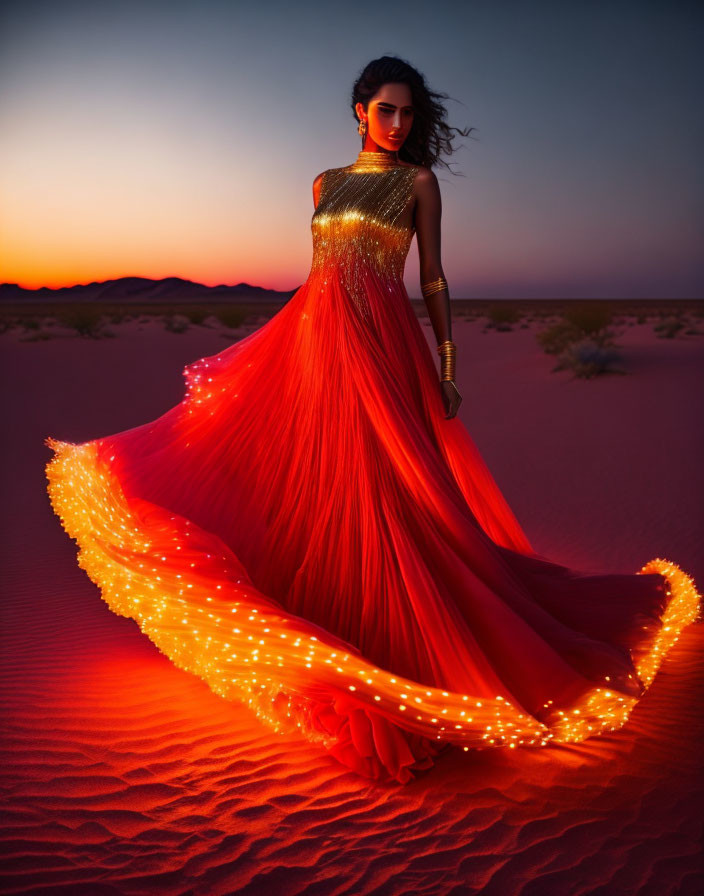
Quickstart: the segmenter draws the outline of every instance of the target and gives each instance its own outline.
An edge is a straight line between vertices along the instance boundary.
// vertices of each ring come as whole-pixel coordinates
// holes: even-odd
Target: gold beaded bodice
[[[318,203],[312,218],[313,256],[311,271],[336,269],[358,308],[367,317],[369,310],[365,275],[372,273],[385,282],[402,279],[406,260],[415,229],[397,222],[412,198],[414,178],[420,167],[391,163],[387,154],[362,151],[352,165],[324,171]]]

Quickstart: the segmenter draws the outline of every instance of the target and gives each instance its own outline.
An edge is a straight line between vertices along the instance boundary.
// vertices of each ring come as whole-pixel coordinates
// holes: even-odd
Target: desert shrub
[[[611,366],[620,359],[620,355],[615,347],[601,344],[592,339],[583,339],[567,346],[560,356],[554,370],[571,370],[577,378],[589,378],[608,373],[615,373],[624,374],[624,370]]]
[[[182,333],[188,330],[191,322],[187,316],[179,314],[172,314],[166,316],[164,320],[166,330],[175,333]]]
[[[661,319],[659,322],[654,325],[654,330],[659,338],[674,338],[679,332],[683,330],[686,324],[682,317],[671,315]]]
[[[570,344],[578,340],[583,334],[572,324],[566,321],[561,321],[546,328],[536,333],[536,340],[546,354],[560,355]]]
[[[27,318],[22,318],[19,322],[22,327],[26,330],[34,331],[38,331],[40,328],[40,319],[33,317],[25,317]]]
[[[536,340],[546,354],[562,355],[571,345],[589,341],[603,348],[613,345],[613,333],[608,329],[614,318],[608,305],[588,303],[568,306],[561,317],[542,330],[536,333]]]
[[[103,311],[100,309],[86,305],[84,306],[76,306],[59,312],[58,316],[61,322],[66,326],[74,329],[83,337],[98,338],[103,335],[108,335],[102,330],[103,322]]]

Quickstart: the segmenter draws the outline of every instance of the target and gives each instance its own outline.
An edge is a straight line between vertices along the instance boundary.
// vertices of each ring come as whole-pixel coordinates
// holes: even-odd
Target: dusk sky
[[[704,21],[700,4],[683,2],[378,2],[133,2],[6,2],[0,14],[0,282],[56,287],[126,276],[181,277],[211,285],[244,281],[270,288],[293,289],[306,280],[311,260],[312,181],[320,171],[352,163],[361,146],[350,104],[351,85],[368,60],[386,53],[401,56],[423,72],[431,88],[447,93],[450,125],[476,128],[451,158],[459,177],[436,167],[443,198],[443,265],[452,297],[701,297],[704,293],[704,224],[702,64]],[[420,296],[415,240],[405,269],[410,296]]]

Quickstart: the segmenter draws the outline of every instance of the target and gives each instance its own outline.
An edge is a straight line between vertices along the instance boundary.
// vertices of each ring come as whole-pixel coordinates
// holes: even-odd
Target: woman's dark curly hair
[[[430,168],[437,164],[451,170],[449,165],[440,157],[442,153],[449,155],[456,150],[452,143],[452,132],[467,137],[473,128],[462,130],[449,126],[446,122],[447,111],[441,100],[449,98],[447,94],[435,92],[427,86],[423,75],[406,61],[398,57],[386,55],[368,62],[353,85],[351,102],[354,118],[358,121],[355,105],[360,101],[366,112],[370,101],[383,85],[391,82],[407,84],[411,90],[414,113],[413,124],[408,136],[398,153],[398,157],[405,161]]]

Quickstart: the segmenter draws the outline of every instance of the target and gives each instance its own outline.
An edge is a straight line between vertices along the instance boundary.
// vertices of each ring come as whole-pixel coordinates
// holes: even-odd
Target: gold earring
[[[367,130],[367,125],[366,121],[362,119],[359,124],[358,131],[361,136],[362,140],[362,148],[364,148],[365,137]]]

